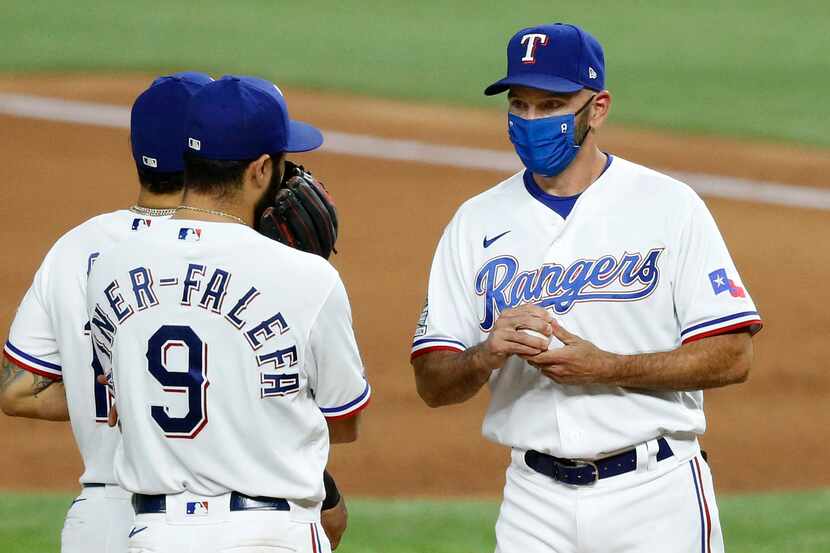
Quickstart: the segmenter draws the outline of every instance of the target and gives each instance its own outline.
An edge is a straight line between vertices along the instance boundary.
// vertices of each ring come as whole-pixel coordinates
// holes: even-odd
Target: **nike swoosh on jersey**
[[[135,535],[147,529],[148,527],[146,526],[139,529],[135,527],[131,530],[129,534],[129,538],[131,538]]]
[[[484,237],[483,242],[483,248],[487,248],[496,241],[510,232],[512,231],[508,230],[488,240],[486,236]]]

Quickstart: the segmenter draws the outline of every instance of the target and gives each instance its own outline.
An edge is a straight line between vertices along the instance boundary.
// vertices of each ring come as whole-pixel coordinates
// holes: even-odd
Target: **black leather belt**
[[[261,496],[253,497],[236,492],[232,492],[230,499],[230,511],[290,511],[288,500],[281,498],[265,497]],[[143,514],[147,514],[166,513],[166,495],[159,495],[133,494],[132,499],[132,505],[136,515]]]
[[[107,485],[103,483],[83,483],[82,486],[84,488],[97,488],[104,487]]]
[[[592,484],[598,480],[615,476],[634,471],[637,465],[637,453],[635,448],[621,453],[595,461],[588,461],[565,459],[559,458],[532,450],[525,452],[525,461],[528,466],[537,472],[564,483],[578,486]],[[656,458],[658,462],[673,456],[674,454],[664,437],[657,440],[659,447]]]

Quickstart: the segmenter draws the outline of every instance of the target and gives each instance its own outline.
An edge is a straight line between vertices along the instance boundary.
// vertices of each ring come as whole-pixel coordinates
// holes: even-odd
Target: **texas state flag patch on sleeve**
[[[742,298],[746,296],[744,289],[736,284],[733,280],[729,279],[724,268],[721,268],[709,273],[709,278],[715,295],[718,295],[724,292],[728,292],[733,297],[738,297]]]

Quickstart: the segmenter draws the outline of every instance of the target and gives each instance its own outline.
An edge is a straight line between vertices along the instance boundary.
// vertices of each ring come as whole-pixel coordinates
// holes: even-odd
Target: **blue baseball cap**
[[[184,165],[181,146],[185,139],[185,117],[188,103],[193,95],[213,79],[207,74],[195,72],[182,72],[156,78],[148,89],[139,95],[132,107],[131,114],[130,137],[133,156],[137,165],[146,171],[163,173],[180,172],[184,170]]]
[[[324,142],[321,132],[311,125],[290,119],[283,94],[276,85],[266,80],[254,77],[226,75],[204,87],[193,98],[189,106],[186,121],[186,150],[206,159],[225,160],[241,160],[254,159],[264,154],[284,152],[301,152],[314,150]]]
[[[576,25],[556,23],[522,29],[510,39],[507,49],[507,76],[487,87],[484,92],[485,95],[494,95],[503,92],[513,86],[524,86],[556,93],[571,93],[586,88],[599,91],[604,89],[604,55],[602,45],[591,35]]]

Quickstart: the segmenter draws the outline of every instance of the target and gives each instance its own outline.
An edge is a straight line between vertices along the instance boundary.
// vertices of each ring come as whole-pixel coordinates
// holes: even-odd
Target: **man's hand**
[[[321,523],[326,534],[331,544],[332,550],[337,548],[347,527],[348,519],[348,513],[344,497],[342,495],[337,505],[329,509],[321,511]]]
[[[473,397],[489,379],[494,369],[500,369],[511,355],[535,356],[548,348],[548,340],[521,331],[531,330],[547,337],[551,335],[551,314],[544,309],[531,305],[525,305],[502,312],[486,340],[462,352],[434,351],[415,357],[412,362],[415,373],[417,391],[426,404],[433,407],[463,402]]]
[[[575,385],[597,384],[663,391],[700,390],[743,382],[747,379],[753,359],[752,337],[746,330],[709,337],[685,344],[671,351],[624,355],[615,354],[600,349],[590,342],[569,332],[555,321],[552,325],[554,336],[564,343],[563,347],[531,356],[521,356],[528,362],[557,383]]]
[[[118,423],[118,412],[115,403],[112,403],[110,406],[108,416],[107,423],[109,427],[115,427]],[[109,388],[111,384],[110,380],[108,379],[106,375],[100,374],[96,377],[97,382],[102,385],[107,387],[109,392]]]
[[[569,332],[556,321],[551,321],[552,334],[563,343],[563,347],[540,353],[536,355],[522,355],[531,365],[537,368],[547,377],[561,384],[581,385],[613,382],[616,376],[619,356],[599,349],[590,342],[576,335]]]
[[[495,323],[493,328],[483,346],[483,352],[492,368],[501,368],[510,355],[519,355],[525,357],[534,357],[547,350],[547,341],[543,339],[521,331],[522,329],[533,330],[547,337],[551,336],[553,319],[549,311],[534,305],[526,304],[519,307],[503,311]]]

